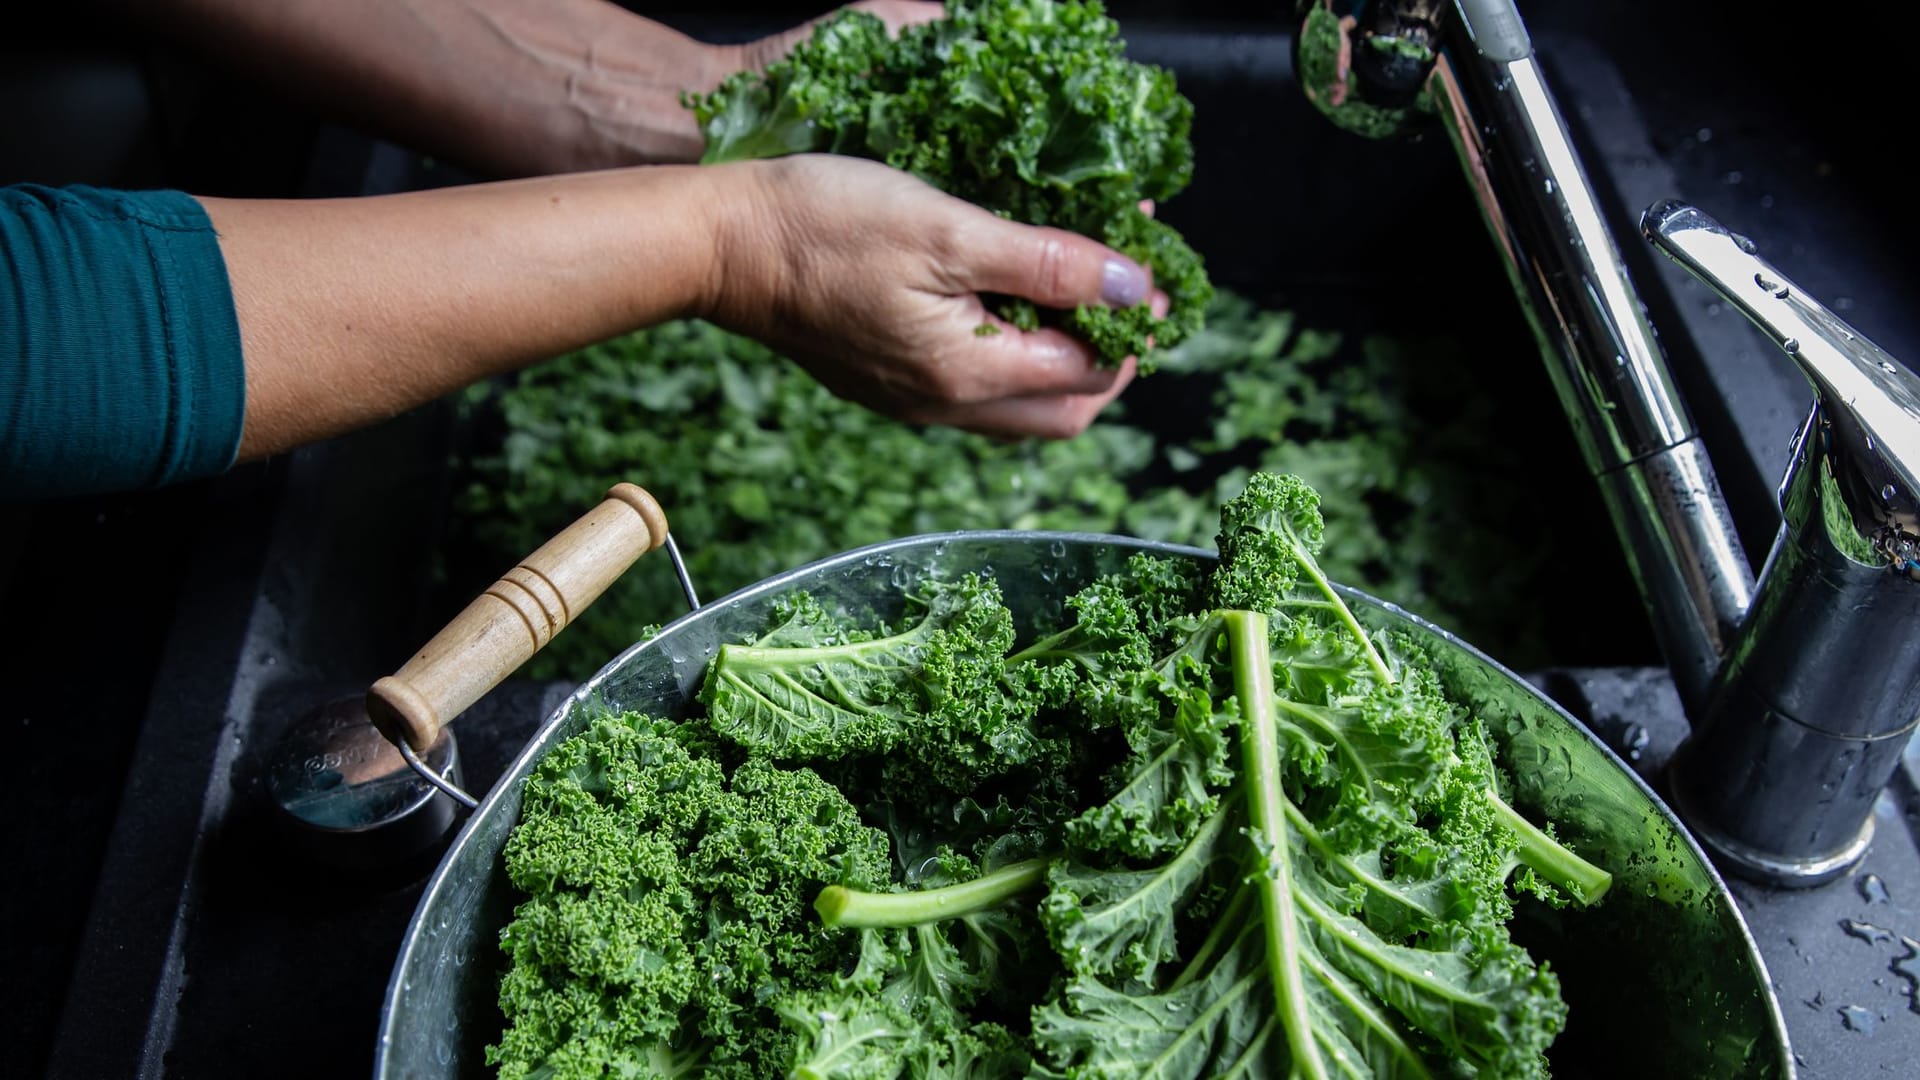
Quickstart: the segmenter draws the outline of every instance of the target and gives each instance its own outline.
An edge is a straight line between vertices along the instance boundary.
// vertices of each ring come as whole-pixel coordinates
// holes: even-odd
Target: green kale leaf
[[[1142,200],[1164,201],[1184,189],[1192,175],[1191,103],[1178,92],[1171,72],[1126,60],[1117,25],[1091,0],[949,0],[944,20],[908,28],[891,40],[877,17],[853,10],[836,15],[767,71],[735,73],[711,93],[689,99],[706,137],[706,164],[820,151],[871,158],[910,172],[933,186],[1019,222],[1065,228],[1098,239],[1154,270],[1157,285],[1172,301],[1166,319],[1153,318],[1145,302],[1127,310],[1084,305],[1063,318],[1112,364],[1136,355],[1147,370],[1151,349],[1172,345],[1200,330],[1213,291],[1200,258],[1173,229],[1140,211]],[[996,312],[1010,324],[1030,330],[1044,321],[1030,302],[1007,298]]]

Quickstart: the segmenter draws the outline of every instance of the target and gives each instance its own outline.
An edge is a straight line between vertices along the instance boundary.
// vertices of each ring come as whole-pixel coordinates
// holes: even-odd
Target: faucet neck
[[[1715,670],[1751,602],[1753,577],[1711,465],[1684,404],[1598,196],[1512,3],[1467,5],[1443,32],[1446,48],[1431,83],[1440,118],[1458,154],[1585,460],[1604,497],[1680,696],[1691,712],[1703,707]]]
[[[1672,200],[1648,209],[1642,228],[1653,243],[1742,312],[1792,358],[1818,394],[1817,446],[1802,446],[1824,460],[1832,481],[1824,498],[1838,498],[1858,535],[1873,547],[1881,564],[1920,579],[1920,379],[1760,257],[1754,242],[1733,233],[1698,209]]]

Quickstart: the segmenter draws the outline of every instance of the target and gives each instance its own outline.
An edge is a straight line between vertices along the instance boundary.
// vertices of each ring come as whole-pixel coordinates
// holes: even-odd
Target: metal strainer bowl
[[[1608,748],[1533,687],[1456,637],[1385,602],[1344,587],[1340,590],[1364,624],[1407,632],[1426,644],[1451,696],[1484,717],[1512,783],[1512,801],[1536,820],[1551,820],[1561,840],[1614,875],[1615,886],[1595,909],[1555,911],[1524,902],[1514,934],[1558,973],[1570,1008],[1569,1026],[1550,1055],[1556,1077],[1792,1077],[1795,1068],[1764,962],[1722,881],[1671,812]],[[799,590],[850,614],[892,619],[903,613],[903,589],[924,576],[992,572],[1025,635],[1061,616],[1066,596],[1139,553],[1211,562],[1212,552],[1111,536],[1072,533],[966,532],[914,537],[851,551],[760,582],[686,615],[613,659],[554,712],[460,831],[421,898],[390,978],[374,1070],[382,1080],[485,1076],[484,1051],[503,1027],[495,999],[503,958],[497,941],[517,900],[501,854],[520,812],[521,782],[541,756],[604,710],[633,710],[674,718],[688,714],[708,661],[721,644],[765,631],[776,602]]]

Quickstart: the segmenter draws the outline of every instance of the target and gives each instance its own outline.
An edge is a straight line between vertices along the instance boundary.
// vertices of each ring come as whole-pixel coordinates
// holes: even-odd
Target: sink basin
[[[54,1046],[57,1075],[133,1075],[145,1062],[180,1075],[280,1074],[290,1043],[313,1074],[365,1075],[387,971],[432,862],[344,880],[288,859],[261,816],[264,747],[304,708],[386,673],[479,586],[470,580],[433,581],[437,553],[447,549],[448,452],[461,438],[450,402],[234,477],[222,488],[237,529],[201,554],[197,580],[220,588],[185,591],[173,638],[216,647],[177,647],[163,662],[128,791],[191,791],[194,797],[128,803],[118,822],[75,991]],[[1417,143],[1374,144],[1329,128],[1292,86],[1289,41],[1269,22],[1245,32],[1126,23],[1135,56],[1174,67],[1195,104],[1199,167],[1192,188],[1161,210],[1205,255],[1218,282],[1298,313],[1302,324],[1354,332],[1376,327],[1470,341],[1474,364],[1460,373],[1499,398],[1500,434],[1524,469],[1531,496],[1495,528],[1537,537],[1559,569],[1540,596],[1490,596],[1490,605],[1550,601],[1558,613],[1536,682],[1616,746],[1640,745],[1637,768],[1657,783],[1666,754],[1685,732],[1608,524],[1450,151],[1438,135]],[[1775,979],[1804,1078],[1905,1075],[1920,1056],[1920,1017],[1906,1012],[1902,936],[1920,937],[1920,861],[1908,808],[1920,809],[1910,774],[1884,802],[1878,843],[1864,865],[1887,900],[1861,876],[1806,895],[1732,886]],[[1794,420],[1791,391],[1764,389],[1762,354],[1736,324],[1714,318],[1674,272],[1628,251],[1750,545],[1770,538],[1764,478],[1777,474]],[[1617,223],[1660,196],[1699,197],[1666,166],[1613,65],[1582,39],[1540,39],[1543,53]],[[458,726],[469,786],[490,786],[571,684],[514,680],[474,707]],[[461,179],[398,148],[334,131],[322,144],[325,176],[352,178],[312,194],[378,193]],[[703,36],[742,38],[792,21],[717,24],[678,21]],[[182,914],[150,935],[128,935],[157,907]],[[1687,366],[1696,357],[1730,359],[1742,348],[1755,368]],[[1841,919],[1890,931],[1850,937]]]

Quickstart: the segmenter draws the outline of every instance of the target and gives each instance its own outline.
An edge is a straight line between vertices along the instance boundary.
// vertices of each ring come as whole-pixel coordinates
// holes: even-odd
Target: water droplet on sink
[[[1891,943],[1896,939],[1893,932],[1882,927],[1850,918],[1841,920],[1839,925],[1847,935],[1870,944]]]
[[[1883,486],[1880,493],[1883,500],[1890,501],[1894,500],[1898,493],[1897,488],[1890,483]]]
[[[1730,186],[1742,184],[1744,177],[1742,172],[1738,170],[1733,170],[1726,173],[1722,178],[1724,183]]]
[[[1856,882],[1856,890],[1867,903],[1888,903],[1891,899],[1883,880],[1876,874],[1868,873],[1861,876]]]
[[[1868,1010],[1852,1004],[1837,1009],[1843,1024],[1848,1030],[1866,1034],[1872,1033],[1878,1021],[1877,1015]]]
[[[1647,728],[1636,722],[1629,722],[1619,730],[1615,740],[1615,750],[1631,762],[1637,762],[1642,758],[1646,749],[1650,744],[1650,734]]]
[[[1798,354],[1800,346],[1799,343],[1795,338],[1788,338],[1781,343],[1782,349],[1790,354]]]
[[[1920,1015],[1920,972],[1908,967],[1909,963],[1920,957],[1920,943],[1909,937],[1902,935],[1899,940],[1905,951],[1903,955],[1893,960],[1889,966],[1889,970],[1904,982],[1909,1011]]]
[[[1555,184],[1552,177],[1544,178],[1544,192],[1549,195],[1553,194],[1555,190]]]

